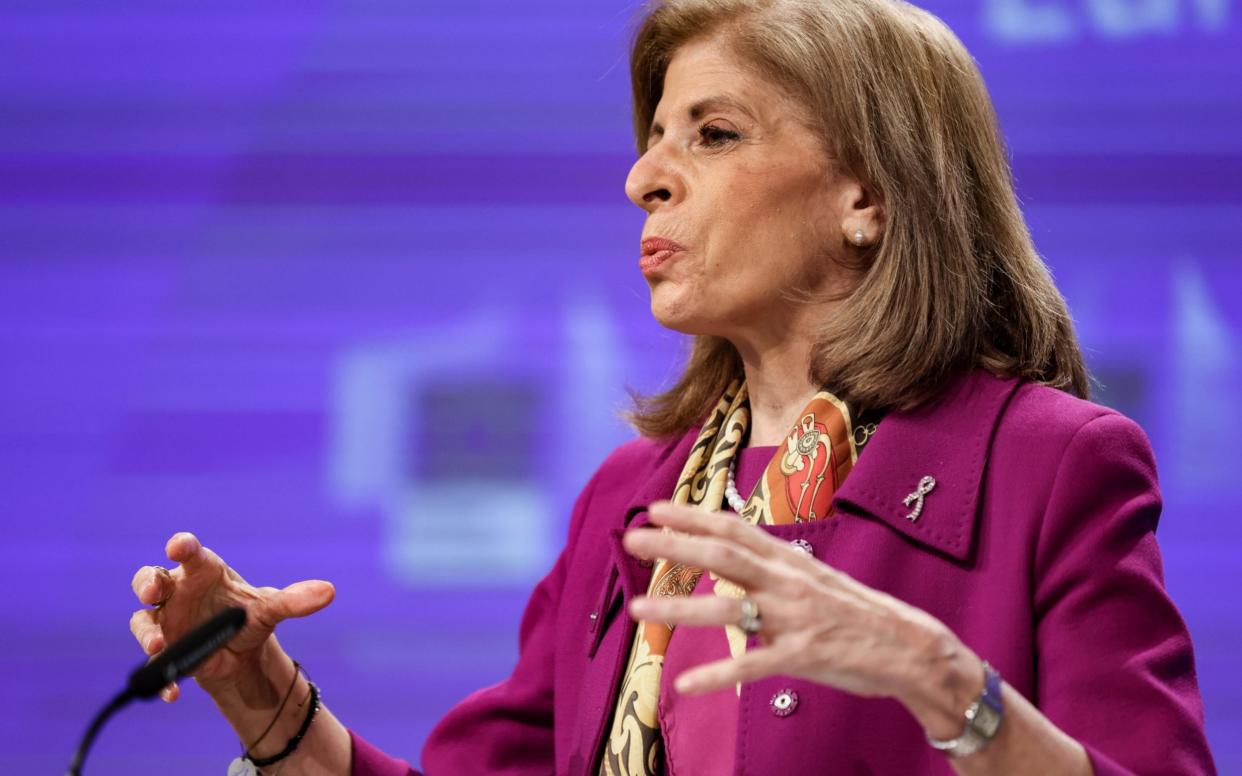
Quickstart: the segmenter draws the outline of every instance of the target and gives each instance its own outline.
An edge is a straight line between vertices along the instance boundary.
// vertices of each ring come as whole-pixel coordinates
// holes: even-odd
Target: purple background
[[[0,12],[0,578],[7,624],[0,633],[0,772],[61,773],[87,720],[141,657],[127,630],[133,569],[159,560],[171,532],[192,529],[257,585],[323,576],[338,584],[338,601],[321,615],[282,628],[284,645],[306,665],[339,717],[388,750],[416,760],[425,732],[454,701],[512,667],[521,603],[556,551],[572,498],[601,458],[628,433],[618,418],[627,385],[650,391],[676,375],[684,342],[651,322],[636,257],[641,218],[621,189],[631,161],[625,40],[634,2],[455,0],[451,2],[85,3],[8,0]],[[1242,37],[1233,0],[985,0],[932,3],[977,56],[1002,116],[1029,225],[1070,303],[1105,401],[1141,421],[1157,448],[1167,508],[1160,532],[1168,580],[1194,634],[1211,739],[1223,773],[1242,773],[1242,610],[1237,593],[1242,524],[1236,517],[1242,312]],[[202,692],[189,687],[182,703],[131,708],[104,730],[88,773],[220,773],[239,747]]]

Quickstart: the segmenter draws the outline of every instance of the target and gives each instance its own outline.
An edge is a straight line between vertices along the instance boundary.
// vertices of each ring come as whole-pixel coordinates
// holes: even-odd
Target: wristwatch
[[[971,704],[965,713],[965,727],[961,735],[954,739],[940,740],[927,736],[928,743],[936,749],[954,757],[966,756],[983,749],[997,733],[1003,718],[1002,691],[1002,683],[1000,675],[984,660],[985,685],[984,690]]]

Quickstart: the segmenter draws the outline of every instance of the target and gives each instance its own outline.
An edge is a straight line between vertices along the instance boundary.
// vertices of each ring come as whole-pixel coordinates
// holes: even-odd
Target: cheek
[[[769,296],[775,291],[790,284],[799,277],[797,269],[801,263],[801,256],[808,242],[798,225],[796,216],[791,216],[786,207],[746,203],[749,208],[737,211],[740,216],[727,222],[718,235],[717,250],[713,252],[709,276],[716,290],[731,297]]]
[[[718,212],[731,214],[727,220],[722,218],[720,262],[727,261],[738,274],[749,278],[749,282],[769,288],[794,286],[801,287],[817,281],[827,269],[830,231],[823,203],[826,197],[820,180],[803,175],[773,175],[769,179],[736,186],[729,191],[728,207],[721,207]]]

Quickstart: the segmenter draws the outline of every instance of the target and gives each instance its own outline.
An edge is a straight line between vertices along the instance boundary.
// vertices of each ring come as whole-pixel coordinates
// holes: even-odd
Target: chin
[[[700,307],[700,300],[688,298],[688,294],[678,293],[679,289],[665,282],[657,285],[652,289],[651,300],[651,314],[658,324],[667,329],[689,335],[701,335],[714,334],[720,329],[719,322],[703,315],[704,311]]]

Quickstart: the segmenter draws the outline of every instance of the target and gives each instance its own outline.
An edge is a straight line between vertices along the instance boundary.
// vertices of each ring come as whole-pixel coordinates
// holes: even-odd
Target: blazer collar
[[[624,518],[624,528],[637,527],[648,524],[647,509],[652,502],[671,498],[678,479],[701,428],[696,426],[678,439],[671,439],[660,448],[655,466],[648,477],[642,481],[627,505]]]
[[[909,411],[892,411],[882,421],[833,502],[839,513],[865,514],[882,522],[918,543],[965,562],[973,547],[981,486],[993,434],[1004,408],[1020,382],[1017,378],[1001,379],[979,369],[952,377],[938,398]],[[647,506],[654,501],[669,498],[700,429],[696,427],[662,447],[651,474],[642,482],[627,505],[623,528],[647,525]],[[915,521],[906,518],[913,510],[903,502],[906,496],[916,491],[923,477],[935,479],[935,485],[924,497],[923,509]]]
[[[939,398],[908,411],[892,411],[878,426],[867,447],[833,501],[841,512],[862,512],[881,521],[916,542],[965,562],[973,548],[981,487],[994,431],[1004,408],[1020,382],[1017,378],[1001,379],[980,369],[953,377]],[[915,520],[908,519],[914,508],[904,502],[907,496],[915,492],[924,476],[934,478],[935,484],[924,496],[922,511]]]

